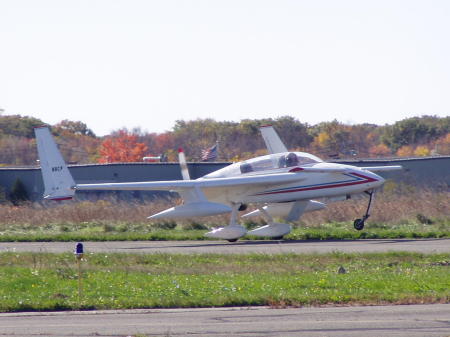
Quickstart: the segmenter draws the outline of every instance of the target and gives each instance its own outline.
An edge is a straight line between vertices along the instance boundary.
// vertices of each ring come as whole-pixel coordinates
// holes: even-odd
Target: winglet
[[[38,152],[40,161],[45,190],[44,195],[44,199],[55,200],[67,200],[72,198],[75,193],[75,183],[57,146],[53,139],[48,126],[35,127],[34,130],[36,136]]]
[[[286,147],[280,138],[275,130],[272,125],[264,125],[260,127],[260,129],[261,133],[266,145],[269,152],[271,154],[286,152],[288,151]]]

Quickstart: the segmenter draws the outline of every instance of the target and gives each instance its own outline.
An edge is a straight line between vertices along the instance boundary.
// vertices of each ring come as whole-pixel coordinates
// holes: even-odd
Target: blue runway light
[[[83,254],[84,252],[84,248],[82,243],[77,243],[75,253],[77,255]]]

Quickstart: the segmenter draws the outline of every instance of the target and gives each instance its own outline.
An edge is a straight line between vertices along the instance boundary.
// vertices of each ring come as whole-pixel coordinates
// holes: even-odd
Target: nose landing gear
[[[360,231],[361,230],[364,228],[365,222],[370,216],[371,205],[372,203],[373,197],[375,192],[373,190],[371,191],[366,191],[365,193],[369,195],[369,200],[365,215],[361,218],[355,220],[353,224],[355,229]]]
[[[361,218],[355,219],[353,224],[355,229],[357,230],[361,230],[363,229],[365,224],[365,219],[366,221],[367,217],[365,217]]]

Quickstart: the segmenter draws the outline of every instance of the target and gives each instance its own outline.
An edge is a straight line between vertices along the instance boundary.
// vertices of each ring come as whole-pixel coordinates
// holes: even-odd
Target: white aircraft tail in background
[[[38,153],[41,167],[45,190],[44,195],[44,199],[57,200],[65,200],[72,199],[75,193],[75,183],[57,146],[53,139],[47,126],[43,126],[34,128],[37,142]]]

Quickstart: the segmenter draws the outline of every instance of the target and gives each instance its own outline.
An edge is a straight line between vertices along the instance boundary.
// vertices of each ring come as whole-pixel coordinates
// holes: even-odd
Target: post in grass
[[[77,243],[74,253],[76,256],[77,263],[78,269],[78,302],[80,306],[82,294],[82,278],[81,263],[84,253],[84,248],[82,243]]]

